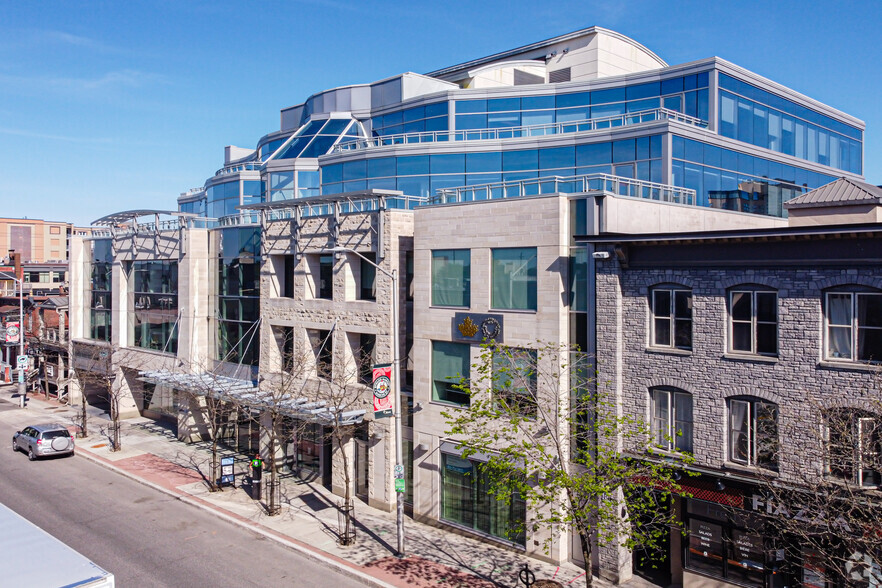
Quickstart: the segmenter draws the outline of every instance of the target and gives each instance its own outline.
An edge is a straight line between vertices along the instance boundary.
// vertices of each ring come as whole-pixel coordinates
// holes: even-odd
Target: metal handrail
[[[661,120],[673,120],[705,128],[708,122],[664,107],[642,111],[611,116],[572,121],[514,127],[467,130],[440,131],[409,133],[363,138],[335,145],[332,149],[333,153],[395,145],[460,141],[495,140],[592,131]]]
[[[646,199],[679,204],[694,205],[696,200],[696,190],[606,174],[589,174],[569,177],[553,176],[458,187],[439,189],[431,200],[431,204],[449,204],[491,199],[512,198],[525,196],[562,193],[601,192],[608,194]]]
[[[215,172],[214,176],[226,175],[227,174],[238,173],[242,171],[259,171],[264,163],[257,161],[245,162],[237,164],[231,164],[220,169]]]

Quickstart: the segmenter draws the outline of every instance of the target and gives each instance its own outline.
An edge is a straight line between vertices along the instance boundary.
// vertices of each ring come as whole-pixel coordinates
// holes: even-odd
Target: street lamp
[[[357,256],[391,279],[392,285],[391,314],[392,321],[393,371],[392,381],[394,398],[395,443],[396,466],[402,466],[403,444],[400,381],[401,373],[400,369],[399,314],[399,293],[398,274],[396,270],[387,270],[357,251],[348,247],[337,246],[323,249],[321,253],[351,253]],[[397,552],[398,557],[404,557],[405,553],[404,540],[404,505],[402,492],[396,492]]]
[[[24,356],[24,331],[23,308],[23,280],[15,277],[15,276],[4,272],[0,272],[0,277],[12,280],[18,284],[19,288],[19,356]],[[24,380],[24,368],[19,368],[19,379],[18,386],[20,407],[24,408],[26,403],[26,386]]]

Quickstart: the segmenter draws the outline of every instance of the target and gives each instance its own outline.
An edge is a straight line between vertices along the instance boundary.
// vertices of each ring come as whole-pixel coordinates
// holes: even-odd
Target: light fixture
[[[726,489],[726,485],[724,483],[721,479],[717,478],[716,481],[715,487],[717,491],[721,492],[725,490]]]
[[[675,471],[672,476],[674,481],[679,481],[681,478],[682,477],[680,472],[679,471]]]
[[[416,449],[421,452],[425,452],[429,450],[428,444],[424,443],[421,443],[417,445]]]

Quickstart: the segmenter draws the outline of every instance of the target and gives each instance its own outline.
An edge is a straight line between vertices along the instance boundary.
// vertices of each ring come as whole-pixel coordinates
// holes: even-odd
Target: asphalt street
[[[16,429],[0,419],[0,472],[0,501],[115,575],[117,586],[219,587],[224,586],[331,586],[338,588],[360,586],[358,582],[311,561],[273,541],[232,524],[79,457],[46,459],[30,462],[25,454],[11,451],[11,438]],[[34,553],[34,566],[52,565]]]

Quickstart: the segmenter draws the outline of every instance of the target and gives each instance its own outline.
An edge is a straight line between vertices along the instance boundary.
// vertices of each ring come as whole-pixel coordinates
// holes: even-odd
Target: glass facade
[[[730,210],[777,216],[783,216],[783,203],[807,191],[833,181],[834,177],[799,167],[791,166],[674,135],[672,139],[672,184],[696,190],[698,205]]]
[[[448,130],[448,102],[438,102],[431,104],[406,109],[371,118],[372,134],[376,136],[383,136],[407,133],[442,131]]]
[[[217,319],[217,359],[228,362],[257,365],[259,358],[259,334],[257,330],[259,311],[260,247],[261,249],[259,227],[226,228],[220,231],[221,253],[218,262]]]
[[[858,174],[862,174],[862,132],[856,128],[724,74],[719,73],[720,90],[719,95],[720,123],[718,132],[724,136],[813,162]]]
[[[170,353],[176,353],[179,332],[177,327],[178,313],[178,265],[176,261],[136,261],[131,264],[130,282],[132,286],[129,293],[131,307],[134,311],[129,314],[129,345]]]
[[[526,516],[526,504],[516,493],[509,502],[496,500],[490,490],[491,486],[488,474],[483,471],[480,462],[442,453],[441,458],[442,495],[441,500],[441,519],[523,546],[526,539],[523,527]]]
[[[546,176],[569,176],[586,174],[603,173],[662,183],[662,135],[655,135],[633,139],[552,148],[451,154],[440,154],[364,159],[322,167],[322,193],[330,194],[375,188],[402,190],[405,194],[428,197],[443,188],[536,178]]]
[[[210,186],[206,190],[206,197],[207,217],[218,218],[225,216],[233,215],[238,213],[237,206],[258,203],[262,201],[265,188],[264,182],[257,180],[236,180]]]
[[[343,119],[331,118],[332,119],[316,120],[310,121],[291,137],[273,159],[278,160],[300,158],[313,158],[327,154],[333,145],[344,135],[353,138],[360,134],[358,123],[348,118]]]
[[[92,242],[92,255],[90,267],[90,284],[89,337],[92,339],[111,342],[112,315],[112,270],[113,260],[112,243],[110,239],[97,239]]]
[[[537,125],[612,117],[628,113],[663,108],[673,110],[706,121],[708,117],[709,86],[709,72],[702,73],[654,82],[599,90],[554,95],[470,100],[459,100],[455,102],[455,130],[490,129]],[[610,127],[617,126],[622,122],[610,121]]]

